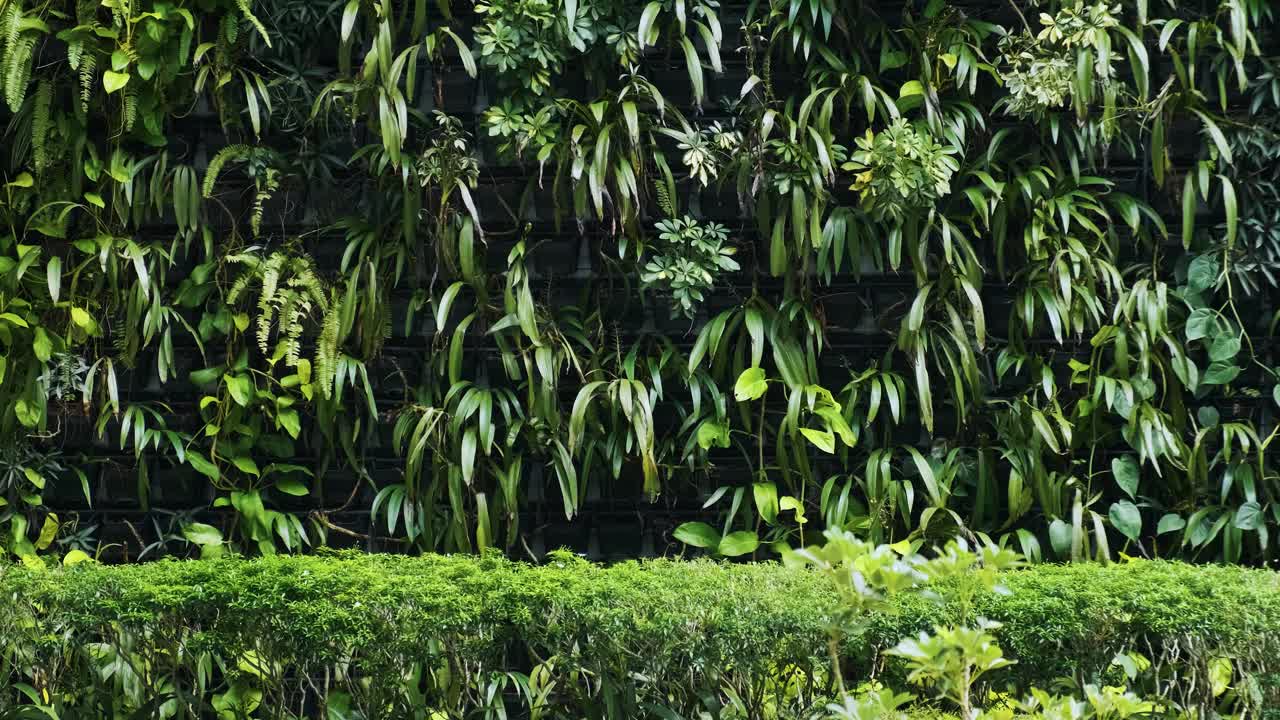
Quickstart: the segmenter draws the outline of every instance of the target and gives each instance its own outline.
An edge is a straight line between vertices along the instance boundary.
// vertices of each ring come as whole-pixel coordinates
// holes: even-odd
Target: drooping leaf
[[[1111,465],[1113,476],[1117,484],[1131,499],[1135,499],[1139,482],[1139,470],[1137,462],[1132,455],[1126,455],[1112,459]]]
[[[130,77],[129,73],[122,73],[108,70],[103,72],[103,83],[107,93],[110,94],[119,91],[128,84]]]
[[[831,431],[825,430],[819,430],[811,428],[801,428],[800,431],[804,437],[824,452],[831,454],[835,452],[835,436]]]
[[[222,532],[218,528],[204,523],[193,522],[184,526],[182,530],[183,536],[190,542],[200,545],[220,544],[223,540]]]
[[[1109,511],[1109,518],[1113,527],[1130,540],[1137,541],[1141,533],[1142,521],[1140,510],[1130,501],[1119,501],[1112,504]]]
[[[1157,527],[1157,534],[1161,535],[1182,530],[1186,525],[1186,521],[1179,515],[1172,513],[1168,513],[1161,517]]]

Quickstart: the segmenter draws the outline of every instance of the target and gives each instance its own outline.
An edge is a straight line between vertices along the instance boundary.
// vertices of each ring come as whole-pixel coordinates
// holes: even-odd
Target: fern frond
[[[250,0],[236,0],[236,4],[245,18],[257,31],[268,47],[271,47],[271,42],[269,36],[265,27],[253,13],[251,9],[251,4]]]
[[[36,37],[30,33],[20,33],[6,44],[6,51],[0,69],[0,78],[3,82],[5,99],[11,111],[15,113],[19,112],[26,97],[26,93],[30,78],[33,52],[36,44]]]
[[[667,217],[673,217],[676,213],[666,184],[663,178],[659,177],[655,177],[653,182],[658,205],[661,210],[665,213]]]
[[[261,224],[265,209],[265,204],[270,198],[272,194],[269,190],[261,189],[255,195],[253,209],[250,218],[250,226],[252,234],[255,238],[259,236],[261,231]]]
[[[277,300],[275,296],[279,288],[279,282],[280,272],[284,265],[286,257],[282,252],[276,252],[271,255],[263,265],[261,271],[261,280],[262,286],[258,304],[259,314],[257,332],[258,344],[263,353],[267,352],[267,345],[275,315]]]
[[[292,289],[284,295],[286,300],[280,311],[280,318],[286,351],[286,363],[290,366],[296,366],[300,358],[301,350],[301,339],[304,329],[303,322],[310,314],[312,306],[305,296]]]
[[[136,85],[130,84],[123,89],[123,127],[126,132],[131,131],[136,120],[137,116],[137,92]]]
[[[249,146],[241,144],[227,146],[218,151],[209,163],[202,185],[202,193],[205,198],[210,198],[219,176],[228,162],[245,160],[253,150]]]
[[[80,111],[82,115],[88,112],[89,103],[93,93],[96,76],[97,59],[94,53],[90,52],[82,56],[79,69],[80,91]]]
[[[240,274],[232,284],[225,296],[225,301],[228,306],[235,305],[251,283],[257,279],[262,262],[261,258],[256,255],[247,253],[238,253],[227,256],[225,260],[230,263],[245,265],[249,268]]]
[[[250,253],[237,253],[225,256],[225,261],[233,263],[248,265],[251,269],[256,268],[262,263],[262,259],[257,255]]]
[[[228,53],[237,40],[239,31],[239,26],[238,21],[234,15],[227,14],[222,17],[220,24],[220,30],[217,43],[219,53],[224,55]]]
[[[21,3],[16,0],[12,0],[0,8],[0,53],[4,52],[16,42],[20,31],[18,23],[23,13]]]
[[[258,180],[254,204],[250,220],[251,231],[254,237],[259,236],[266,203],[270,200],[279,185],[279,171],[275,168],[266,168],[265,177]]]
[[[67,42],[67,57],[69,67],[74,70],[78,70],[81,58],[82,58],[84,49],[84,44],[82,40],[75,39]]]
[[[336,372],[340,319],[345,301],[343,296],[336,288],[331,291],[331,298],[328,310],[323,317],[322,326],[318,342],[315,367],[316,380],[324,397],[329,398],[333,394]]]
[[[33,163],[38,174],[42,172],[49,164],[48,146],[47,141],[52,124],[51,117],[51,109],[53,94],[53,87],[47,78],[39,81],[35,95],[31,126],[31,142]]]
[[[7,99],[8,93],[7,79],[9,74],[10,64],[14,56],[14,50],[19,41],[20,33],[19,22],[22,16],[21,4],[15,0],[3,4],[0,8],[0,89]]]
[[[324,286],[317,275],[314,262],[309,256],[298,256],[291,264],[292,278],[290,282],[292,286],[301,290],[310,298],[313,303],[324,311],[328,311],[328,299],[326,295]]]

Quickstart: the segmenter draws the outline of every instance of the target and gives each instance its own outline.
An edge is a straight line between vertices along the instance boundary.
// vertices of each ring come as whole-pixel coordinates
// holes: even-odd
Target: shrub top
[[[501,668],[512,649],[528,650],[540,657],[569,654],[586,663],[628,664],[626,671],[657,674],[732,666],[744,669],[788,662],[819,668],[824,661],[836,596],[825,577],[779,565],[656,560],[598,566],[564,554],[539,566],[494,557],[337,554],[323,556],[282,556],[251,560],[169,561],[127,566],[82,565],[42,572],[15,566],[0,570],[0,593],[13,600],[0,613],[0,627],[21,628],[22,618],[34,618],[44,637],[101,637],[114,624],[173,634],[190,633],[200,642],[230,653],[251,647],[282,662],[306,665],[342,659],[370,647],[391,663],[436,647]],[[1115,653],[1148,641],[1158,645],[1190,636],[1219,647],[1268,646],[1280,636],[1280,573],[1240,568],[1139,561],[1115,565],[1040,565],[1004,576],[1010,594],[979,596],[974,613],[1004,623],[997,635],[1009,656],[1024,660],[1012,673],[1017,679],[1040,680],[1105,667]],[[844,644],[852,661],[949,616],[948,607],[912,595],[898,600],[895,612],[868,618],[870,632]],[[954,598],[944,585],[941,597]]]

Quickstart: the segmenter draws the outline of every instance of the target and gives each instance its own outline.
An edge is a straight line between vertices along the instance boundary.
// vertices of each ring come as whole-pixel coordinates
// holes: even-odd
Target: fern
[[[314,262],[308,255],[277,251],[263,259],[253,255],[241,254],[228,256],[228,262],[245,265],[246,269],[235,281],[227,293],[227,305],[235,305],[254,282],[259,285],[255,338],[260,351],[267,356],[273,334],[277,339],[276,351],[284,356],[287,366],[297,366],[302,356],[302,341],[308,322],[318,309],[322,314],[322,327],[315,365],[321,376],[332,371],[336,350],[337,327],[325,328],[337,321],[329,300],[330,292],[316,273]]]
[[[91,52],[83,55],[79,69],[80,91],[80,112],[85,115],[88,111],[89,104],[94,88],[97,62],[95,54]]]
[[[238,276],[226,294],[226,304],[231,305],[236,304],[240,297],[257,277],[257,270],[262,261],[254,255],[242,254],[233,254],[226,258],[226,262],[250,266],[250,270]]]
[[[283,294],[283,300],[279,313],[283,328],[286,362],[291,366],[297,366],[301,352],[301,338],[303,331],[303,321],[311,315],[312,306],[308,294],[299,290],[305,290],[305,281],[299,278],[292,278],[289,283],[289,291]]]
[[[84,47],[84,41],[77,39],[68,40],[67,47],[67,52],[68,66],[73,70],[78,70],[81,59],[83,55]]]
[[[10,107],[16,112],[23,104],[32,69],[32,59],[37,39],[32,35],[28,34],[20,37],[17,44],[18,50],[8,79],[6,88]]]
[[[202,185],[202,193],[205,198],[211,197],[219,177],[228,163],[235,161],[247,161],[260,151],[247,145],[238,144],[228,146],[219,151],[209,163]],[[266,203],[279,187],[279,170],[268,166],[261,174],[253,173],[256,187],[256,193],[250,221],[252,232],[256,238],[259,234]]]
[[[101,3],[91,0],[77,0],[76,5],[76,13],[78,24],[83,25],[89,25],[94,24],[97,20],[97,10]]]
[[[271,47],[271,42],[269,36],[265,27],[256,16],[252,13],[250,0],[236,0],[237,6],[246,19],[257,31],[268,47]]]
[[[250,220],[251,230],[255,238],[259,235],[266,202],[271,198],[279,186],[279,171],[274,168],[268,168],[264,177],[258,180],[253,210]]]
[[[278,252],[272,254],[263,265],[261,271],[261,280],[262,286],[258,304],[259,313],[257,331],[257,339],[260,350],[265,354],[273,322],[275,317],[276,299],[280,273],[286,259],[285,255]]]
[[[21,6],[16,0],[12,0],[0,6],[0,90],[15,113],[21,104],[20,97],[15,105],[14,98],[15,90],[11,87],[10,77],[14,72],[14,65],[20,58],[19,42],[21,37],[19,24],[22,14]]]
[[[0,8],[0,51],[6,51],[17,41],[20,30],[19,22],[23,13],[21,5],[17,0],[12,0]]]
[[[239,26],[235,16],[228,14],[222,17],[220,30],[217,43],[219,54],[223,56],[228,55],[231,49],[235,44],[238,38],[239,30]]]
[[[51,117],[51,109],[53,94],[53,88],[48,79],[41,79],[38,84],[34,99],[31,127],[31,142],[33,163],[38,174],[42,172],[49,164],[48,146],[47,142],[52,124]]]
[[[202,193],[205,198],[210,198],[217,181],[224,167],[228,162],[239,161],[247,159],[253,151],[251,147],[241,144],[225,146],[213,157],[208,166],[202,185]]]
[[[127,86],[123,89],[123,128],[127,132],[132,130],[137,117],[137,92],[136,85],[132,84]]]
[[[340,320],[345,302],[344,296],[335,289],[331,290],[331,297],[328,310],[324,316],[318,341],[315,368],[315,380],[319,385],[323,396],[327,398],[333,394],[336,372],[340,326]]]
[[[18,113],[24,101],[31,71],[32,58],[36,42],[35,33],[23,32],[21,27],[22,15],[21,10],[16,3],[11,3],[0,20],[0,25],[3,29],[3,55],[0,59],[0,82],[3,86],[5,99],[12,112]]]
[[[654,188],[659,208],[669,217],[675,216],[675,210],[666,184],[663,178],[659,177],[655,177],[654,182]]]
[[[305,267],[299,270],[298,274],[301,281],[296,287],[306,294],[314,304],[327,311],[329,307],[327,290],[317,274],[314,263],[308,255],[301,260],[305,263]]]

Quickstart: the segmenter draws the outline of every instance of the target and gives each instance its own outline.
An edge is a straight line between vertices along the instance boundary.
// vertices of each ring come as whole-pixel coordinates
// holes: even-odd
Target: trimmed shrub
[[[469,715],[503,704],[540,717],[697,717],[800,717],[822,706],[834,692],[828,650],[834,593],[821,576],[772,564],[654,561],[600,567],[566,555],[539,567],[492,557],[438,556],[411,557],[343,555],[177,562],[114,567],[86,564],[44,573],[14,566],[0,570],[0,710],[45,703],[63,716],[120,716],[163,708],[233,717],[431,718]],[[998,683],[1050,685],[1064,676],[1078,681],[1106,679],[1116,652],[1141,651],[1181,693],[1210,682],[1209,665],[1227,660],[1235,680],[1275,674],[1280,663],[1280,575],[1265,571],[1136,561],[1125,565],[1040,566],[1006,575],[1010,595],[982,596],[974,612],[1004,623],[998,634],[1007,654],[1020,663],[998,675]],[[846,684],[855,685],[880,673],[878,651],[902,636],[954,615],[954,606],[911,597],[897,603],[898,612],[872,618],[869,633],[848,637],[841,647]]]
[[[1280,708],[1280,697],[1275,688],[1280,672],[1280,574],[1231,566],[1205,566],[1166,562],[1139,561],[1105,566],[1088,564],[1040,565],[1005,575],[1004,584],[1009,594],[992,594],[979,598],[974,614],[1003,623],[997,634],[1007,655],[1019,661],[996,679],[1024,689],[1031,685],[1048,686],[1062,678],[1072,678],[1077,684],[1104,679],[1124,681],[1113,661],[1119,652],[1137,652],[1154,662],[1161,675],[1161,693],[1174,695],[1185,705],[1196,705],[1214,696],[1213,681],[1226,660],[1237,677],[1251,676],[1265,687],[1271,685],[1272,702]],[[899,613],[877,619],[859,655],[866,656],[869,645],[884,647],[935,622],[964,619],[948,615],[948,604],[940,606],[920,597],[903,597],[898,601]]]

